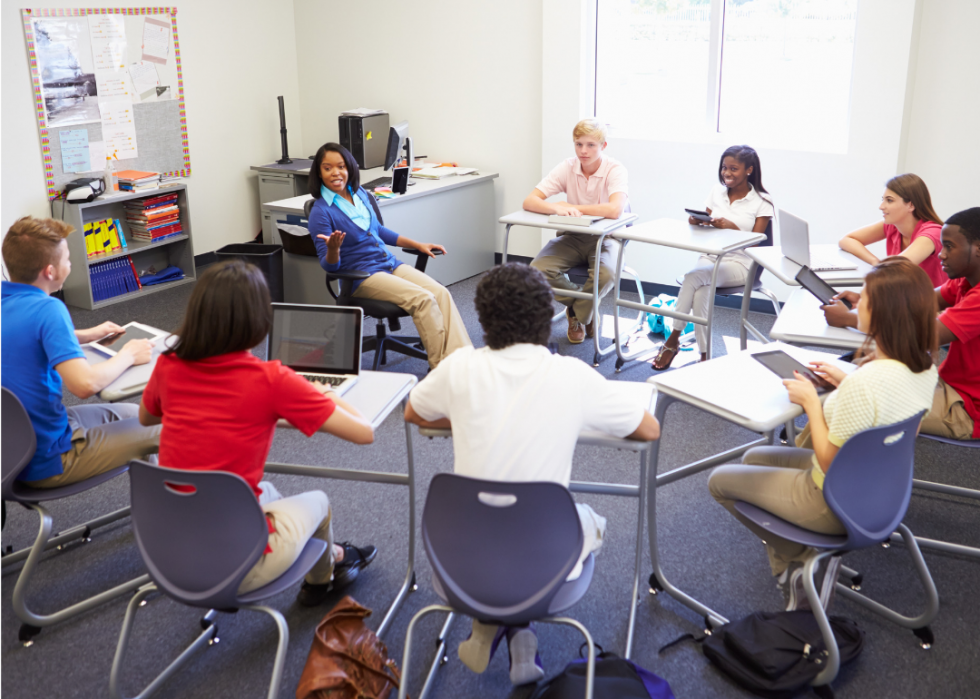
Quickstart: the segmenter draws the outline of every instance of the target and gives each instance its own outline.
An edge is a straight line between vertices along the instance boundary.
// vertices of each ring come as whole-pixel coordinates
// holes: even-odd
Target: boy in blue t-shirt
[[[141,427],[136,404],[63,406],[63,386],[81,400],[96,395],[131,366],[150,362],[153,342],[142,339],[130,340],[114,357],[98,365],[88,364],[80,345],[123,330],[111,321],[87,330],[75,330],[65,305],[49,294],[61,289],[72,268],[66,238],[74,229],[63,221],[25,217],[15,222],[2,242],[2,256],[12,281],[2,281],[2,335],[0,349],[2,385],[19,397],[30,417],[38,441],[34,456],[18,478],[34,487],[58,487],[81,481],[158,451],[160,427]]]

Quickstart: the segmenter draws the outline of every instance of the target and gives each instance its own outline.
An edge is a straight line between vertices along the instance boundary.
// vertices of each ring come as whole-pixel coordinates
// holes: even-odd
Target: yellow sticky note
[[[373,136],[373,132],[369,131],[368,131],[366,136],[366,140],[371,140]]]

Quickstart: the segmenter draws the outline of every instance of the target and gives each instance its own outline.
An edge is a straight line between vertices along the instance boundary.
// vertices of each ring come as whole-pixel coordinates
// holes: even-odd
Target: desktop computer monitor
[[[412,160],[412,147],[411,138],[409,138],[409,126],[407,121],[403,121],[391,126],[390,126],[385,160],[384,165],[384,170],[391,170],[397,163],[404,147],[408,151],[406,155],[410,167]]]

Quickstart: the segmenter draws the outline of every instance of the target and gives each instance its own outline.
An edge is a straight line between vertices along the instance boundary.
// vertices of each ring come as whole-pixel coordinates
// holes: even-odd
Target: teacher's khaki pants
[[[426,350],[430,367],[435,368],[447,356],[460,347],[473,345],[450,293],[447,289],[427,275],[406,264],[400,264],[392,273],[378,272],[363,281],[353,295],[360,298],[392,302],[410,314],[417,329],[422,343]]]
[[[846,533],[842,524],[826,503],[822,491],[813,480],[810,473],[813,450],[793,447],[755,447],[744,454],[742,464],[727,465],[716,468],[708,479],[711,495],[737,519],[765,542],[773,576],[778,576],[794,561],[804,562],[806,558],[807,547],[774,535],[745,518],[734,509],[735,502],[741,500],[757,506],[801,527],[824,534],[837,535]]]

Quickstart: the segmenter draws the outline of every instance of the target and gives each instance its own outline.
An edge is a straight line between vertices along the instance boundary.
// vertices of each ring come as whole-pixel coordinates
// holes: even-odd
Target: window
[[[610,123],[619,137],[675,141],[749,142],[759,146],[823,152],[846,152],[848,134],[849,98],[854,46],[857,0],[597,0],[596,75],[596,116]]]

